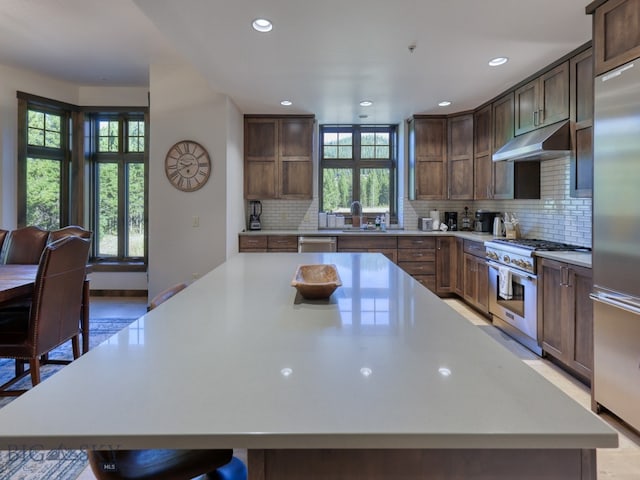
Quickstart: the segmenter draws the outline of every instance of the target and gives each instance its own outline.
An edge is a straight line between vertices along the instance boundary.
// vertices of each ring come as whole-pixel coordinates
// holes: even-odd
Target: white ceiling
[[[243,113],[314,113],[321,123],[398,123],[416,113],[449,113],[472,109],[591,39],[591,17],[584,14],[586,0],[155,0],[0,0],[0,64],[21,67],[82,85],[148,86],[149,64],[179,54],[201,72],[215,90],[229,95]],[[251,30],[251,21],[259,16],[271,19],[274,25],[273,31],[264,35]],[[489,58],[506,55],[511,60],[501,68],[487,66]],[[359,107],[359,100],[373,100],[373,107]],[[279,105],[281,99],[290,99],[294,105],[286,108]],[[454,102],[446,109],[437,106],[442,99]]]

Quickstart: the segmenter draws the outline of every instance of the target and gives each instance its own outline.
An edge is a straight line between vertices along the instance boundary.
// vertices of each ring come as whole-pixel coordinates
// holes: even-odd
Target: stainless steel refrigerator
[[[592,296],[594,307],[594,358],[593,399],[597,405],[605,407],[636,429],[640,431],[640,59],[595,78],[594,134],[593,253],[594,290]]]

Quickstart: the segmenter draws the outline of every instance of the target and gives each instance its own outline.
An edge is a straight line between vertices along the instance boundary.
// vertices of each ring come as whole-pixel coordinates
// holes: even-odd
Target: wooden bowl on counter
[[[296,288],[302,297],[309,300],[324,299],[328,298],[342,283],[335,265],[331,264],[311,264],[307,265],[299,265],[292,280],[291,285]]]

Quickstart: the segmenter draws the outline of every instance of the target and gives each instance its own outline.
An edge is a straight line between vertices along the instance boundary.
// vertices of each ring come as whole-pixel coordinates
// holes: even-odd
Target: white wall
[[[229,239],[238,232],[234,218],[239,209],[238,203],[242,198],[242,190],[233,191],[238,185],[242,170],[237,170],[242,154],[242,124],[239,112],[226,96],[213,91],[199,73],[188,64],[153,64],[150,70],[150,106],[149,213],[149,297],[178,282],[190,282],[222,263],[233,250]],[[177,190],[167,180],[164,170],[165,155],[173,144],[186,138],[199,142],[207,149],[212,161],[212,171],[209,181],[199,190],[188,193]],[[199,221],[199,227],[193,227],[196,216]],[[237,195],[239,200],[229,200]],[[232,185],[227,187],[228,178]]]
[[[78,87],[71,84],[35,74],[28,71],[0,65],[0,228],[7,229],[14,229],[17,224],[17,97],[17,91],[20,91],[73,104],[78,104]]]

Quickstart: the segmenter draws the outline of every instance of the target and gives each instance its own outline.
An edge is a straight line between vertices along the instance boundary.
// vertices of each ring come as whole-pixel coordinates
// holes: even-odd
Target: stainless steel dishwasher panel
[[[298,253],[311,252],[337,252],[337,237],[325,236],[300,236],[298,239]]]

